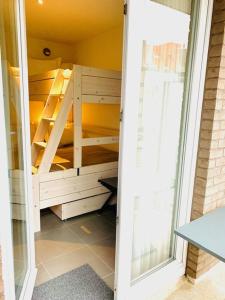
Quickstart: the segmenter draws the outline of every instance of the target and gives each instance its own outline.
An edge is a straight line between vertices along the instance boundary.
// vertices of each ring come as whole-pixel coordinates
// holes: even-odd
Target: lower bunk
[[[33,181],[33,194],[34,204],[35,226],[35,231],[41,231],[40,220],[40,209],[49,208],[62,220],[63,220],[93,211],[100,209],[109,198],[111,194],[110,190],[103,186],[99,181],[99,179],[114,177],[118,176],[118,161],[84,166],[78,169],[70,169],[42,174],[36,174],[32,175]]]

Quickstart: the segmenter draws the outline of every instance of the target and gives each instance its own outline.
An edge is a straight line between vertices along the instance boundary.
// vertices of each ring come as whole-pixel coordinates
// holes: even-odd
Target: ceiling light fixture
[[[43,5],[44,1],[42,0],[37,0],[38,4]]]

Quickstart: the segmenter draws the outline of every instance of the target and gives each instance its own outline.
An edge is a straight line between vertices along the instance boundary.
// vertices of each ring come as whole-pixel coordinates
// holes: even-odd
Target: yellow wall
[[[122,25],[111,30],[96,36],[89,39],[84,40],[74,45],[74,61],[78,64],[87,65],[89,66],[103,68],[117,70],[121,70],[122,64],[122,51],[123,33],[123,29]]]
[[[123,29],[122,24],[121,26],[99,35],[86,40],[81,41],[74,46],[74,61],[78,64],[94,67],[101,68],[116,70],[122,70],[122,55],[123,33]],[[83,106],[83,112],[82,116],[84,124],[97,126],[115,129],[119,129],[119,115],[120,109],[119,105],[111,105],[87,104]],[[118,148],[112,145],[111,144],[110,148],[115,150]]]
[[[50,41],[34,38],[28,37],[27,39],[28,53],[28,57],[30,57],[38,59],[51,59],[55,58],[60,57],[62,58],[62,62],[73,62],[73,46],[68,44],[62,43],[58,43]],[[51,56],[48,57],[44,55],[42,51],[45,48],[49,48],[51,51]]]

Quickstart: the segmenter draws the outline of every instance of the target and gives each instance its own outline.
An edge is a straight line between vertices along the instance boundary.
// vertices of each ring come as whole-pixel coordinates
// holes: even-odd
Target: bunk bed
[[[32,141],[32,168],[35,223],[35,230],[40,231],[40,210],[48,207],[63,220],[72,217],[92,211],[100,209],[111,195],[111,191],[100,184],[99,179],[118,176],[118,152],[104,146],[119,143],[119,130],[93,126],[85,126],[82,121],[82,104],[87,103],[120,105],[121,91],[121,72],[92,68],[73,64],[72,70],[66,70],[60,69],[49,71],[39,75],[33,75],[29,77],[29,87],[30,101],[41,101],[45,104]],[[72,140],[62,143],[63,132],[67,126],[68,118],[70,118],[70,128],[72,125]],[[72,122],[71,119],[71,109],[72,111]]]

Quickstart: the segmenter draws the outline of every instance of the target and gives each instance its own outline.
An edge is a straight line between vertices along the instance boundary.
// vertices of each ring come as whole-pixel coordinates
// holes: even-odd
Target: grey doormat
[[[51,280],[36,287],[34,289],[32,300],[113,300],[113,292],[105,283],[94,271],[89,265],[84,265],[80,267]]]

